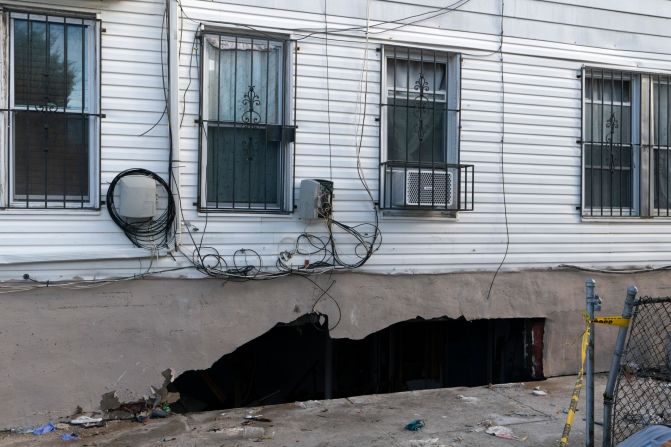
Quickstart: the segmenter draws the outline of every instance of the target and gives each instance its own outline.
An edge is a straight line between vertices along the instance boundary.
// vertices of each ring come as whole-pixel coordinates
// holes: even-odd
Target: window
[[[291,177],[290,170],[289,144],[293,142],[294,128],[287,124],[290,120],[287,75],[287,63],[288,41],[261,37],[215,34],[204,34],[203,39],[203,87],[201,109],[202,120],[201,137],[201,181],[199,205],[201,209],[276,212],[288,211],[290,205],[289,186]]]
[[[656,74],[634,73],[586,67],[584,75],[583,136],[583,215],[591,217],[602,217],[639,216],[644,217],[669,216],[671,185],[669,170],[671,163],[668,156],[670,144],[669,133],[671,126],[670,77]]]
[[[10,50],[8,101],[9,119],[9,189],[8,206],[19,208],[95,208],[99,205],[98,180],[99,115],[98,110],[98,24],[96,20],[34,13],[10,12],[9,34]]]
[[[438,51],[391,47],[386,47],[383,54],[382,75],[383,83],[381,157],[381,207],[388,209],[412,209],[456,211],[462,209],[472,209],[473,179],[473,167],[469,165],[459,165],[459,97],[460,55]]]

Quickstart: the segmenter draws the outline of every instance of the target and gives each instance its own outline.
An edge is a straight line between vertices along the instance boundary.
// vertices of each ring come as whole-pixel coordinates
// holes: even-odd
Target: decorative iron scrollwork
[[[424,93],[429,90],[429,83],[421,72],[414,84],[414,90],[418,91],[418,95],[414,99],[419,102],[416,107],[417,121],[417,128],[418,138],[421,144],[424,138],[424,113],[428,100],[428,96]]]
[[[51,113],[56,112],[58,111],[58,107],[57,103],[49,102],[44,103],[46,104],[34,105],[33,106],[34,111],[39,112],[45,113],[49,112]]]
[[[260,106],[260,100],[259,96],[254,92],[255,85],[250,85],[247,92],[243,95],[242,99],[242,103],[245,108],[242,117],[242,121],[245,125],[252,126],[259,123],[261,119],[261,115],[254,108]]]
[[[611,173],[614,173],[614,165],[615,163],[613,149],[613,140],[615,129],[619,128],[619,122],[615,117],[615,113],[611,112],[610,116],[606,122],[606,128],[610,130],[606,136],[606,141],[609,146],[609,169]]]

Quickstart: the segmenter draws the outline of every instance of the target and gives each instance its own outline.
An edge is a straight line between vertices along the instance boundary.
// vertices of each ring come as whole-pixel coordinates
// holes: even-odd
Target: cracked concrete
[[[4,294],[0,325],[3,382],[11,386],[0,387],[0,429],[37,423],[72,414],[78,405],[85,411],[100,410],[101,396],[115,390],[120,402],[134,402],[152,394],[152,388],[164,382],[160,372],[172,367],[176,376],[187,370],[208,368],[222,356],[269,330],[279,322],[291,322],[311,308],[321,291],[300,276],[273,280],[241,283],[212,280],[159,279],[130,281],[93,289],[72,290],[54,287],[23,293]],[[620,313],[627,285],[636,284],[643,295],[666,295],[671,285],[671,277],[665,272],[631,275],[588,275],[582,271],[544,271],[502,272],[498,277],[490,299],[486,298],[492,274],[488,272],[461,273],[434,275],[376,275],[357,273],[343,273],[331,275],[336,282],[329,292],[339,303],[344,318],[331,334],[335,338],[359,339],[395,323],[420,316],[427,319],[446,316],[454,318],[545,318],[543,365],[546,376],[575,373],[578,369],[579,337],[584,325],[580,314],[584,306],[584,281],[589,276],[597,278],[597,291],[604,299],[604,315]],[[597,331],[596,368],[602,372],[608,368],[616,330],[600,327]],[[337,307],[329,300],[320,300],[318,310],[329,315],[331,321],[337,321]],[[330,282],[328,277],[314,277],[325,288]]]
[[[104,428],[76,429],[82,440],[73,442],[60,441],[60,432],[40,436],[7,434],[0,438],[0,447],[55,446],[88,446],[145,447],[154,446],[177,447],[219,447],[223,445],[242,447],[283,447],[290,446],[349,447],[353,446],[384,447],[444,446],[449,447],[523,446],[554,447],[560,438],[566,416],[563,411],[569,404],[575,376],[567,376],[540,382],[471,388],[455,388],[355,397],[325,401],[312,401],[246,409],[238,409],[170,416],[165,419],[153,419],[145,424],[127,422],[111,422]],[[584,445],[582,400],[571,434],[569,447]],[[517,440],[502,439],[486,433],[489,424],[504,426],[512,430]],[[402,429],[412,419],[423,419],[426,425],[421,431],[413,432]],[[605,384],[605,376],[596,376],[596,401],[599,405]],[[270,421],[248,421],[245,415],[261,415]],[[536,385],[548,393],[544,396],[536,396],[531,392]],[[596,445],[600,445],[602,426],[596,425]],[[596,406],[596,420],[601,421],[601,406]]]

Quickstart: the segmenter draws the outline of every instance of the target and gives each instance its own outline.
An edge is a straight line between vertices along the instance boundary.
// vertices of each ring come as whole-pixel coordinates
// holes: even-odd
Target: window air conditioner
[[[455,183],[455,176],[451,170],[423,168],[424,169],[410,168],[405,169],[396,168],[391,171],[391,194],[392,206],[401,207],[405,205],[412,206],[422,206],[446,208],[454,208]]]

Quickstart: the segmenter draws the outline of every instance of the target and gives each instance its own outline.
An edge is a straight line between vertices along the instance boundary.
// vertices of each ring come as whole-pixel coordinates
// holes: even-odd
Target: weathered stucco
[[[115,390],[122,401],[138,399],[163,383],[162,371],[171,367],[178,374],[186,370],[207,368],[224,354],[267,331],[279,322],[288,322],[309,311],[321,291],[305,278],[289,277],[270,281],[226,282],[218,280],[142,280],[122,282],[99,288],[74,290],[51,287],[36,291],[3,295],[3,310],[0,314],[0,350],[4,387],[0,387],[0,426],[5,427],[40,422],[72,413],[79,404],[85,411],[99,409],[102,394]],[[643,295],[665,295],[671,286],[671,277],[665,272],[630,275],[594,275],[572,271],[527,271],[516,273],[500,273],[488,301],[486,297],[492,273],[471,273],[438,275],[390,276],[348,273],[313,277],[324,289],[334,280],[330,293],[342,308],[342,321],[332,333],[333,337],[360,338],[397,322],[417,317],[431,318],[444,316],[468,318],[545,317],[544,372],[548,376],[576,373],[582,321],[580,312],[584,307],[584,280],[591,275],[597,280],[597,290],[604,300],[603,314],[620,313],[627,285],[636,284]],[[597,338],[597,370],[605,370],[609,362],[615,328],[599,328]],[[317,309],[336,318],[336,309],[328,299],[321,299]]]

